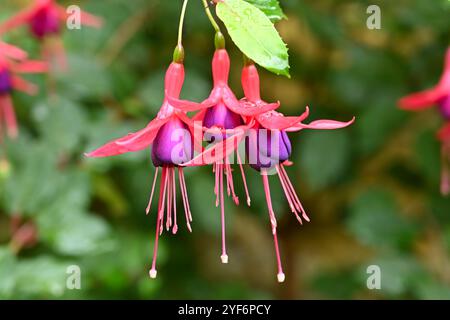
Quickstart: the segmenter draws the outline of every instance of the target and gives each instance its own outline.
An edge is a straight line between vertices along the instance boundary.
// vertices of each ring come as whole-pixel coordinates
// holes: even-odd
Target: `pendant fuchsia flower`
[[[415,111],[420,111],[434,106],[438,107],[440,112],[446,123],[442,129],[438,132],[437,137],[441,142],[442,169],[441,180],[441,193],[444,195],[450,195],[450,47],[446,51],[444,70],[440,80],[436,86],[430,89],[409,95],[400,99],[398,103],[399,107],[406,110]]]
[[[65,56],[63,44],[59,36],[62,30],[62,26],[67,20],[69,16],[65,7],[61,6],[54,0],[35,0],[33,4],[29,7],[20,12],[6,21],[0,24],[0,35],[17,27],[24,25],[28,26],[31,34],[37,39],[43,43],[42,54],[45,59],[54,59],[60,62],[61,66],[65,68]],[[82,11],[80,13],[80,20],[81,24],[94,27],[100,27],[103,19]],[[45,41],[53,37],[55,41],[51,42]]]
[[[145,213],[150,212],[159,170],[161,168],[162,174],[160,182],[154,254],[150,275],[153,279],[157,276],[156,262],[158,247],[158,239],[164,228],[164,214],[166,219],[166,230],[172,229],[172,233],[177,233],[178,229],[177,221],[176,172],[178,172],[178,181],[184,208],[186,222],[188,230],[192,232],[190,224],[192,219],[183,169],[180,164],[188,161],[192,158],[194,145],[192,136],[194,128],[191,121],[183,111],[173,107],[169,101],[169,96],[173,99],[179,98],[185,76],[183,63],[174,61],[167,70],[165,78],[165,98],[157,117],[148,124],[144,129],[113,141],[87,154],[88,157],[104,157],[142,150],[152,145],[151,157],[153,163],[156,168],[149,202]]]
[[[0,42],[1,55],[0,56],[0,133],[1,135],[3,125],[5,126],[7,135],[11,138],[15,138],[18,133],[18,128],[11,97],[11,93],[15,90],[21,91],[31,95],[37,94],[38,89],[35,85],[27,81],[20,76],[20,74],[29,73],[45,73],[48,69],[47,63],[39,61],[26,60],[27,54],[20,49]]]

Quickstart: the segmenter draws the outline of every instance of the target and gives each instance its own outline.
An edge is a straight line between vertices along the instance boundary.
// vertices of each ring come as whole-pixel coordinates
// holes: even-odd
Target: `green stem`
[[[252,60],[244,54],[243,55],[244,66],[249,66],[254,64],[254,61]]]
[[[208,5],[207,0],[202,0],[205,10],[206,14],[208,17],[212,25],[216,32],[217,33],[221,32],[219,25],[218,25],[213,16],[210,10]]]
[[[183,31],[184,19],[186,11],[187,3],[188,5],[188,0],[184,0],[182,8],[181,15],[179,23],[178,36],[178,46],[182,47],[182,37]]]

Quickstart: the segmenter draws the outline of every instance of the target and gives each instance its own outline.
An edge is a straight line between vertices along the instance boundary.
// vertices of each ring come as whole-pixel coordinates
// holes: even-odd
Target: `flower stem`
[[[215,20],[210,10],[208,5],[207,0],[202,0],[205,10],[207,16],[216,32],[216,33],[220,33],[221,31],[219,26]]]
[[[187,3],[188,5],[188,0],[184,0],[181,13],[179,24],[178,35],[178,46],[182,47],[182,37],[183,31],[184,19],[186,11]]]
[[[244,54],[243,53],[243,58],[244,66],[249,66],[254,64],[254,61],[249,58],[249,57]]]
[[[173,62],[178,63],[183,63],[184,59],[184,49],[182,43],[183,30],[184,22],[188,0],[184,0],[182,7],[181,16],[180,15],[178,34],[178,42],[173,54]]]

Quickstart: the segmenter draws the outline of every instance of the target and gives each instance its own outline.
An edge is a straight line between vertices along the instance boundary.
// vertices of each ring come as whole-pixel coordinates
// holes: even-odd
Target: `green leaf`
[[[55,169],[56,165],[56,156],[49,151],[49,147],[39,144],[33,144],[28,141],[19,140],[11,151],[13,163],[12,168],[12,173],[5,183],[5,191],[1,195],[3,202],[3,206],[8,213],[20,213],[26,215],[34,215],[38,209],[53,201],[57,189],[63,176]]]
[[[70,264],[59,261],[52,257],[43,255],[36,258],[27,259],[20,262],[14,270],[13,276],[15,277],[15,295],[26,298],[59,298],[63,296],[65,292],[67,275],[66,270]]]
[[[60,72],[55,75],[61,86],[61,91],[65,93],[65,97],[68,97],[75,101],[87,98],[99,96],[106,96],[111,95],[111,88],[112,86],[108,71],[98,60],[87,54],[83,55],[73,55],[71,54],[67,56],[70,67],[66,72]]]
[[[444,283],[442,283],[432,277],[428,276],[429,277],[421,277],[421,281],[417,281],[415,290],[418,299],[425,300],[450,300],[450,288]]]
[[[111,249],[114,244],[109,237],[110,229],[106,222],[101,218],[87,213],[86,206],[88,205],[90,188],[88,178],[83,174],[77,172],[74,174],[67,174],[63,176],[64,180],[59,186],[53,201],[43,208],[39,213],[36,220],[41,234],[41,240],[53,247],[57,252],[68,255],[80,255],[97,254]]]
[[[66,269],[70,264],[46,255],[42,255],[35,258],[17,259],[9,249],[5,247],[0,247],[0,299],[8,299],[20,297],[21,299],[34,298],[60,298],[65,294],[66,278],[67,278]]]
[[[42,240],[49,244],[59,253],[74,256],[96,254],[111,250],[113,249],[114,244],[109,237],[109,228],[104,220],[91,214],[86,214],[76,210],[68,210],[64,212],[60,212],[49,210],[38,215],[38,221],[39,230],[43,233]]]
[[[350,214],[347,223],[348,230],[357,238],[360,243],[378,248],[391,248],[406,249],[410,247],[414,238],[417,233],[417,228],[412,222],[408,220],[400,214],[395,202],[390,194],[378,188],[373,188],[359,196],[352,205]]]
[[[48,145],[59,152],[68,151],[74,151],[79,144],[84,133],[84,123],[86,122],[85,113],[82,106],[64,98],[60,98],[57,103],[49,104],[42,101],[36,104],[32,110],[35,121],[38,125],[38,129],[42,134]]]
[[[219,2],[216,9],[218,17],[223,21],[233,41],[244,54],[261,66],[276,74],[290,77],[289,72],[289,63],[288,50],[286,45],[281,38],[270,19],[259,9],[253,5],[242,0],[224,0],[223,2]]]
[[[246,2],[250,3],[265,13],[269,19],[273,22],[277,22],[281,20],[286,18],[286,17],[280,5],[278,0],[245,0]]]
[[[345,176],[349,169],[350,159],[349,154],[351,150],[351,140],[347,131],[338,131],[334,132],[311,132],[304,135],[301,151],[299,148],[294,157],[298,158],[304,176],[310,186],[315,190],[322,189],[335,183]]]

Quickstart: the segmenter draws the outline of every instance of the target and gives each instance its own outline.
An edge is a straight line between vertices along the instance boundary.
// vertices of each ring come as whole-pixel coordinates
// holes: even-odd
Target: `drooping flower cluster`
[[[437,137],[441,143],[442,170],[441,177],[441,193],[444,195],[450,195],[450,46],[446,53],[444,65],[444,70],[439,82],[436,86],[430,89],[403,97],[399,101],[399,107],[406,110],[415,111],[420,111],[435,106],[437,106],[445,122],[444,126],[437,132]]]
[[[229,86],[230,59],[225,47],[225,40],[219,28],[212,18],[205,0],[206,11],[216,31],[216,49],[212,61],[213,88],[208,98],[200,103],[179,99],[185,78],[184,61],[184,50],[182,46],[182,29],[187,0],[184,0],[180,22],[178,42],[173,59],[166,73],[164,99],[158,114],[146,127],[141,130],[110,142],[86,155],[90,157],[104,157],[142,150],[151,146],[151,158],[155,171],[146,213],[150,213],[159,177],[159,189],[153,259],[149,273],[151,278],[155,278],[159,238],[165,228],[175,234],[178,230],[177,197],[181,198],[187,229],[192,233],[192,217],[184,173],[185,167],[211,165],[215,177],[214,190],[216,207],[220,207],[222,230],[222,242],[221,261],[227,264],[229,260],[226,243],[225,220],[225,194],[232,198],[234,204],[239,205],[239,197],[234,185],[233,164],[229,162],[229,157],[236,154],[238,167],[243,184],[247,206],[251,205],[250,193],[245,174],[245,163],[261,174],[274,241],[278,270],[278,281],[283,282],[285,277],[282,266],[277,234],[277,221],[272,205],[269,181],[269,175],[276,174],[281,184],[290,209],[300,223],[309,219],[287,173],[286,167],[292,165],[289,159],[292,153],[292,146],[287,133],[308,129],[338,129],[350,125],[354,121],[342,122],[330,120],[319,120],[306,124],[302,122],[309,116],[309,108],[299,116],[286,116],[276,111],[281,103],[267,103],[261,99],[259,75],[253,62],[247,59],[242,72],[242,85],[245,95],[240,101]],[[53,61],[57,61],[63,69],[66,65],[64,48],[60,37],[64,24],[71,14],[77,15],[81,24],[97,27],[102,23],[100,18],[81,11],[70,13],[55,0],[34,0],[32,5],[6,21],[0,24],[0,35],[14,28],[24,25],[28,26],[31,35],[40,42],[45,62],[28,60],[25,51],[0,42],[0,133],[4,125],[8,136],[13,137],[17,135],[17,125],[10,95],[13,89],[35,94],[37,87],[20,77],[20,73],[37,73],[46,72]],[[187,114],[194,112],[193,117]]]
[[[166,229],[172,228],[173,233],[177,233],[176,196],[177,192],[175,173],[178,172],[180,192],[184,207],[187,225],[190,232],[192,219],[182,167],[212,165],[215,178],[214,192],[216,196],[216,206],[220,205],[222,229],[222,248],[221,259],[223,263],[228,263],[228,256],[225,238],[225,217],[224,200],[225,188],[235,203],[240,204],[234,188],[232,163],[226,160],[232,154],[236,154],[247,199],[247,204],[250,205],[250,197],[244,171],[244,165],[246,161],[255,169],[261,172],[274,241],[278,267],[278,281],[283,282],[285,277],[282,268],[276,229],[278,224],[272,206],[268,176],[271,169],[276,171],[291,209],[301,223],[302,219],[309,220],[289,178],[285,167],[291,164],[288,160],[293,150],[287,133],[304,129],[336,129],[346,127],[354,121],[342,122],[330,120],[320,120],[307,124],[302,123],[308,116],[308,109],[299,117],[287,117],[276,111],[280,103],[266,103],[260,98],[259,77],[255,65],[249,64],[244,67],[242,75],[242,84],[245,94],[245,98],[238,100],[228,85],[228,78],[230,67],[230,61],[227,51],[220,44],[214,55],[212,63],[213,87],[211,94],[204,102],[198,103],[179,99],[181,89],[184,79],[184,72],[182,60],[174,59],[166,74],[164,102],[156,118],[149,123],[146,128],[113,141],[86,155],[90,157],[105,157],[143,149],[152,145],[151,157],[156,170],[149,203],[145,212],[149,212],[155,189],[159,168],[163,167],[159,193],[154,254],[150,274],[152,278],[156,277],[156,260],[159,236],[163,230],[164,213],[166,217]],[[237,151],[244,140],[246,152],[242,157]],[[198,112],[190,118],[187,116],[187,112]],[[220,33],[216,38],[224,37]],[[223,39],[217,43],[224,43]],[[180,56],[175,53],[174,57]]]
[[[149,202],[146,211],[148,215],[150,210],[157,180],[159,168],[162,168],[159,191],[154,254],[150,276],[155,279],[157,273],[156,268],[156,262],[158,247],[158,239],[164,228],[164,215],[166,220],[166,230],[172,229],[174,235],[178,230],[177,220],[176,181],[176,173],[178,173],[179,186],[183,202],[187,228],[191,231],[192,218],[183,170],[179,165],[190,160],[193,153],[193,127],[191,121],[184,112],[176,108],[168,101],[169,97],[178,98],[182,88],[185,75],[182,61],[173,61],[167,70],[165,78],[165,97],[162,105],[155,119],[150,122],[144,129],[113,141],[94,151],[87,154],[88,157],[101,157],[112,156],[124,153],[142,150],[152,145],[151,158],[156,169]]]

